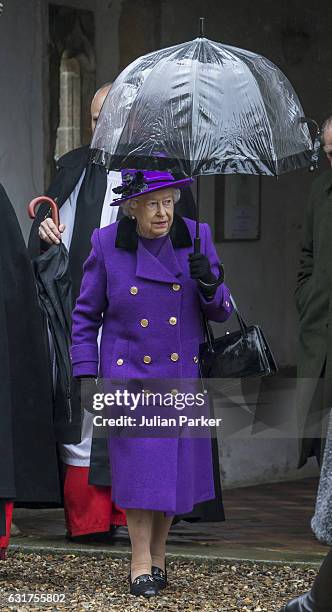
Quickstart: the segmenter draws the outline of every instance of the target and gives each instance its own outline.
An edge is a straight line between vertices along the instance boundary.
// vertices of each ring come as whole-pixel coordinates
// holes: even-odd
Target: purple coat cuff
[[[213,300],[207,300],[199,291],[199,296],[202,309],[207,318],[213,321],[222,322],[226,321],[229,318],[233,311],[233,307],[230,298],[230,292],[227,286],[223,283],[218,287]]]
[[[76,378],[82,376],[90,376],[94,378],[97,378],[98,374],[98,364],[95,362],[82,362],[78,364],[73,366],[73,376]]]
[[[98,348],[97,344],[81,344],[79,345],[73,345],[71,348],[71,357],[73,369],[73,376],[76,377],[83,375],[90,375],[94,377],[98,376],[98,362],[99,364]]]

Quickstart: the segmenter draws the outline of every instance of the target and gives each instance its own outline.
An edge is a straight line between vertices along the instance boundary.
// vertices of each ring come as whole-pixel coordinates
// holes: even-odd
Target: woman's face
[[[139,196],[132,206],[132,213],[136,218],[137,222],[138,232],[141,236],[148,238],[155,238],[167,233],[172,225],[174,212],[174,193],[173,189],[163,189]]]

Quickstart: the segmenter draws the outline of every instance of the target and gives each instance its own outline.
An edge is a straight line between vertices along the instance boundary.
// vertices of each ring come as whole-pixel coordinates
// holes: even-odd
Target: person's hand
[[[189,262],[191,278],[197,280],[200,292],[207,300],[212,300],[218,287],[224,280],[224,269],[221,263],[219,266],[219,276],[218,278],[212,273],[210,263],[207,257],[201,253],[193,254],[193,253],[188,256]]]
[[[206,283],[212,283],[216,281],[215,276],[211,272],[211,268],[210,263],[207,257],[201,253],[191,253],[188,258],[189,260],[190,275],[192,279],[199,280]]]
[[[58,229],[55,224],[51,218],[47,218],[40,224],[38,232],[40,238],[50,245],[55,244],[60,244],[61,233],[65,230],[65,224],[60,224]]]

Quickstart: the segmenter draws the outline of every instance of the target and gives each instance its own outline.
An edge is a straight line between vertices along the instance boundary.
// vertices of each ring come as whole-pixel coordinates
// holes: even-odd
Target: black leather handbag
[[[256,325],[247,326],[243,318],[239,312],[233,298],[230,298],[239,323],[240,329],[234,332],[228,332],[223,336],[215,339],[213,333],[211,326],[203,314],[203,319],[206,341],[200,345],[199,356],[200,373],[203,378],[245,378],[254,376],[261,377],[269,375],[277,372],[277,366],[272,353],[264,335],[260,327]]]

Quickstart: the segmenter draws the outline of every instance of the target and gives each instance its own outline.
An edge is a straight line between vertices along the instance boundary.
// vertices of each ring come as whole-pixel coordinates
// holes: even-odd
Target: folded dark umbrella
[[[69,254],[64,244],[61,241],[59,245],[54,244],[44,253],[32,261],[40,305],[46,316],[54,347],[57,370],[57,382],[66,400],[68,422],[72,423],[71,388],[71,362],[70,358],[71,324],[71,308],[72,304],[71,291],[71,279],[69,269]],[[52,211],[52,218],[57,227],[59,226],[59,216],[56,202],[49,197],[41,196],[31,201],[28,208],[30,218],[35,218],[35,207],[45,201],[49,203]]]

